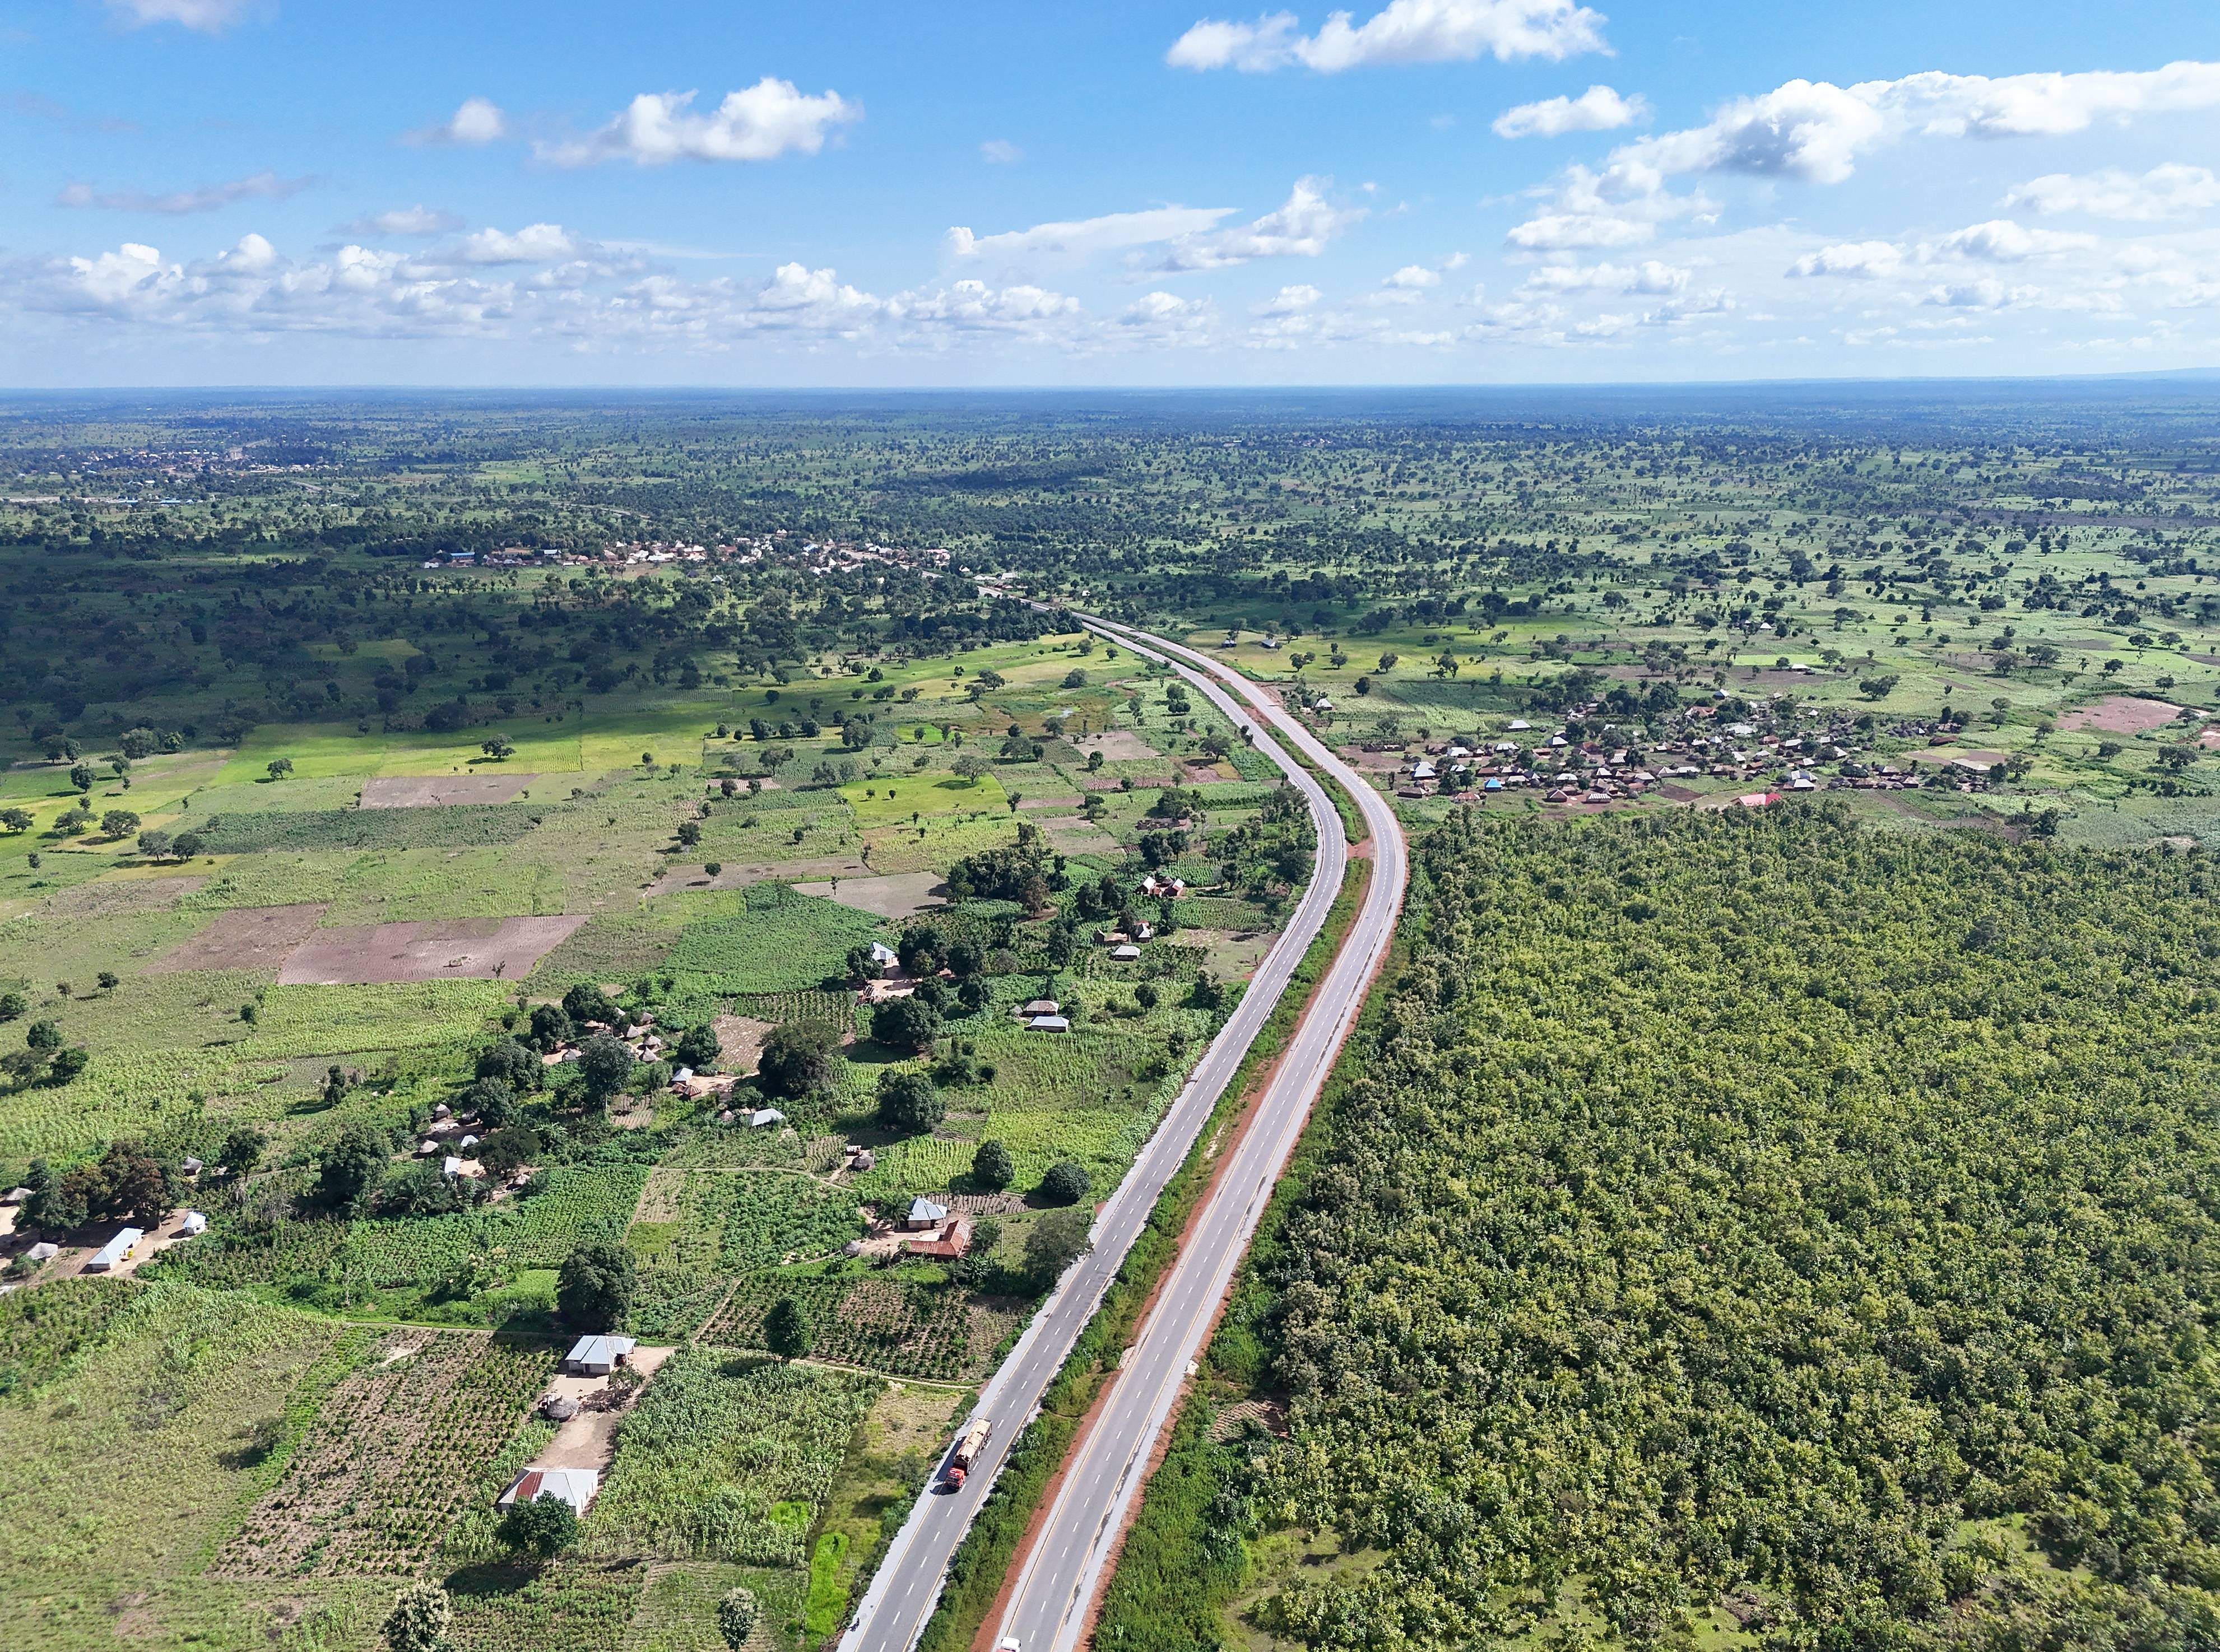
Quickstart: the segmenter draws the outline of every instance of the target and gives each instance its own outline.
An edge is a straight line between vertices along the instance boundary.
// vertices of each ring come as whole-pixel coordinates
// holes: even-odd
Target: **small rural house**
[[[566,1369],[574,1375],[594,1376],[606,1375],[626,1362],[637,1345],[635,1339],[625,1336],[610,1334],[580,1337],[563,1361]]]
[[[1070,1023],[1068,1018],[1060,1014],[1042,1014],[1032,1017],[1027,1023],[1028,1030],[1060,1033],[1068,1032],[1070,1029]]]
[[[204,1231],[208,1225],[208,1219],[204,1213],[196,1210],[187,1210],[184,1214],[178,1229],[179,1237],[191,1237]]]
[[[496,1500],[496,1508],[504,1512],[518,1501],[530,1502],[552,1496],[565,1502],[582,1516],[588,1509],[598,1491],[600,1472],[591,1468],[534,1468],[522,1472]]]
[[[913,1230],[935,1229],[948,1218],[949,1213],[947,1207],[920,1195],[914,1198],[906,1218],[905,1225]]]
[[[940,1231],[930,1237],[910,1239],[904,1248],[910,1256],[922,1258],[947,1261],[957,1260],[967,1254],[972,1237],[972,1226],[968,1219],[960,1217],[950,1222]]]
[[[31,1262],[40,1262],[50,1260],[58,1256],[59,1251],[59,1246],[53,1242],[42,1241],[33,1245],[27,1254]]]
[[[874,967],[882,972],[898,966],[899,956],[895,949],[881,942],[872,942],[870,947],[870,959]]]
[[[84,1271],[93,1273],[108,1271],[132,1255],[134,1246],[143,1236],[142,1230],[135,1226],[125,1226],[98,1250],[84,1264]]]
[[[453,1178],[460,1175],[463,1166],[463,1161],[458,1155],[443,1156],[441,1171],[442,1175],[448,1178]]]
[[[1135,961],[1142,956],[1138,946],[1129,942],[1113,947],[1109,955],[1114,961]]]
[[[1018,1012],[1020,1015],[1028,1018],[1057,1015],[1060,1010],[1060,1004],[1057,1001],[1048,999],[1037,999],[1027,1003]]]
[[[781,1111],[775,1108],[761,1108],[754,1111],[748,1115],[747,1121],[750,1128],[759,1128],[783,1123],[787,1116]]]

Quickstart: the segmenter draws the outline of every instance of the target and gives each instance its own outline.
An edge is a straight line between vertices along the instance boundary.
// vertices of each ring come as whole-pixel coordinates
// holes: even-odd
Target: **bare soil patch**
[[[721,1051],[721,1067],[726,1070],[738,1074],[754,1071],[764,1040],[772,1029],[772,1023],[743,1016],[723,1013],[713,1019],[712,1026],[719,1040]]]
[[[1171,938],[1175,944],[1205,950],[1207,967],[1222,978],[1246,978],[1252,975],[1275,939],[1277,932],[1240,932],[1183,927]]]
[[[362,783],[359,807],[365,808],[401,808],[469,804],[490,804],[510,801],[539,777],[536,773],[499,770],[487,770],[467,774],[367,777]]]
[[[194,875],[151,878],[101,879],[54,893],[45,903],[44,912],[50,916],[90,920],[169,909],[184,895],[197,891],[210,881],[207,876]]]
[[[2176,720],[2181,708],[2168,702],[2124,695],[2111,695],[2092,704],[2067,710],[2058,720],[2061,729],[2092,729],[2105,732],[2139,733],[2164,726]]]
[[[650,899],[681,892],[742,888],[758,882],[789,878],[800,873],[839,876],[845,882],[850,873],[867,878],[874,875],[859,857],[844,855],[811,857],[772,863],[723,863],[714,877],[706,872],[702,860],[670,865],[645,889]]]
[[[370,926],[340,926],[313,932],[286,959],[278,975],[281,984],[364,984],[459,977],[521,979],[538,961],[587,921],[583,914],[401,922]]]
[[[1076,808],[1082,801],[1082,795],[1075,793],[1027,795],[1022,796],[1018,806],[1021,812]],[[1113,780],[1108,783],[1113,789],[1116,783]]]
[[[1045,828],[1054,848],[1063,853],[1107,853],[1115,851],[1118,846],[1115,838],[1095,824],[1076,816],[1046,819],[1038,823]]]
[[[149,966],[148,972],[160,974],[209,969],[278,969],[310,933],[327,908],[321,902],[239,909],[217,913],[206,926]]]
[[[939,905],[946,888],[939,873],[923,871],[873,876],[842,877],[835,880],[794,884],[796,892],[826,898],[855,909],[890,919],[905,918],[929,906]]]
[[[558,1375],[551,1380],[546,1397],[567,1398],[582,1406],[577,1414],[561,1423],[554,1437],[527,1467],[604,1469],[612,1457],[614,1433],[628,1407],[585,1410],[587,1401],[609,1387],[606,1377]],[[671,1347],[637,1347],[627,1362],[631,1369],[645,1380],[652,1377],[675,1350]],[[637,1404],[637,1389],[631,1403]]]
[[[1162,754],[1138,734],[1129,730],[1111,730],[1099,733],[1082,736],[1069,742],[1082,755],[1101,751],[1106,761],[1137,761],[1157,757]]]

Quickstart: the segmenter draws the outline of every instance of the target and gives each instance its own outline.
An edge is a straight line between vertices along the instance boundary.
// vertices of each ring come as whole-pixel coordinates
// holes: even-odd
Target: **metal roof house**
[[[914,1199],[907,1213],[905,1225],[914,1229],[936,1228],[949,1214],[947,1207],[920,1195]]]
[[[495,1501],[496,1509],[506,1510],[519,1501],[530,1502],[552,1496],[569,1504],[583,1516],[598,1492],[600,1471],[588,1468],[537,1468],[525,1469]]]
[[[1027,1023],[1029,1030],[1063,1033],[1071,1030],[1069,1018],[1060,1014],[1041,1014],[1032,1017]]]
[[[195,1210],[187,1210],[181,1219],[178,1231],[179,1237],[190,1237],[204,1231],[208,1225],[208,1219],[203,1213]]]
[[[563,1361],[565,1368],[574,1375],[605,1375],[626,1361],[637,1345],[634,1338],[619,1335],[591,1335],[579,1337]]]
[[[104,1272],[111,1269],[119,1262],[131,1255],[134,1246],[143,1236],[142,1230],[135,1226],[125,1226],[94,1254],[83,1266],[85,1272]]]

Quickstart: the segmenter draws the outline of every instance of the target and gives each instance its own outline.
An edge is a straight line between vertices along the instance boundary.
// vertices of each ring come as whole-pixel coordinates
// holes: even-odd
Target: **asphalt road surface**
[[[1017,1636],[1026,1652],[1065,1652],[1076,1643],[1120,1526],[1188,1368],[1361,1003],[1365,982],[1391,940],[1406,874],[1400,827],[1385,801],[1262,691],[1207,658],[1150,635],[1090,619],[1090,627],[1138,652],[1169,662],[1236,723],[1255,731],[1255,748],[1276,761],[1308,801],[1320,843],[1315,874],[1296,910],[1228,1021],[1094,1224],[1093,1249],[1068,1271],[984,1389],[971,1414],[989,1418],[994,1430],[963,1487],[951,1492],[939,1474],[894,1538],[841,1643],[840,1652],[909,1652],[937,1605],[949,1562],[1020,1433],[1093,1314],[1170,1178],[1179,1169],[1325,918],[1341,884],[1347,851],[1339,817],[1323,786],[1281,748],[1284,740],[1347,785],[1365,814],[1376,861],[1364,904],[1310,1013],[1298,1027],[1250,1126],[1163,1284],[1028,1556],[1001,1634]]]

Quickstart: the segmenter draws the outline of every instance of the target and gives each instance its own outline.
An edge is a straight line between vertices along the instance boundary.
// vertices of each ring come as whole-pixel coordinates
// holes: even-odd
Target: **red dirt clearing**
[[[451,978],[519,978],[586,921],[583,914],[388,923],[373,926],[340,926],[315,931],[286,959],[278,977],[281,984],[366,984]]]
[[[2058,720],[2061,729],[2093,729],[2100,732],[2136,734],[2164,726],[2177,720],[2181,708],[2166,701],[2113,695],[2088,706],[2076,708],[2063,714]]]
[[[206,926],[147,968],[149,973],[161,974],[215,969],[278,969],[313,930],[327,907],[321,902],[263,907],[240,908],[220,913]]]

